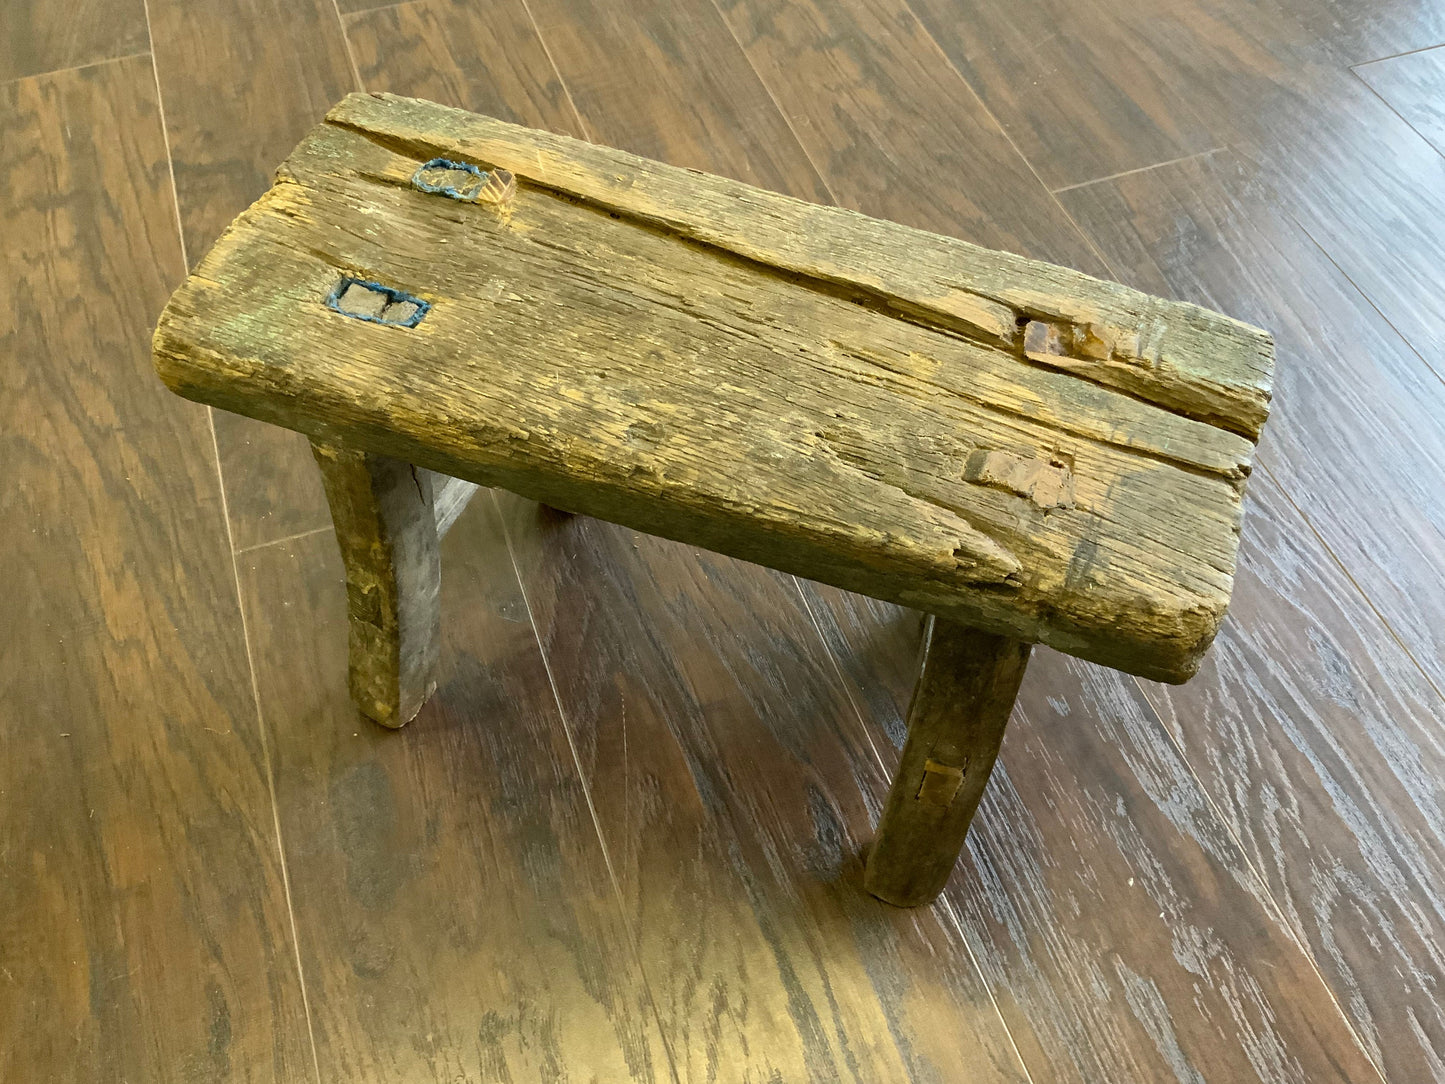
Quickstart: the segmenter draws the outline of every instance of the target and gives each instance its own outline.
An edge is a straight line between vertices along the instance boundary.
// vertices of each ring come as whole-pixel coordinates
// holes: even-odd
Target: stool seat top
[[[1268,407],[1274,351],[1268,334],[1223,316],[1032,260],[442,106],[388,95],[354,94],[337,105],[279,169],[275,185],[236,220],[169,302],[154,337],[156,369],[183,396],[304,432],[874,596],[1163,681],[1188,679],[1217,631],[1230,597],[1245,482]]]

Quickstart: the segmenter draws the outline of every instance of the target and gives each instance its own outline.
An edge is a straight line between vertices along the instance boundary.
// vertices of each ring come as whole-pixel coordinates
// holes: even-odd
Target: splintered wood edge
[[[855,293],[903,318],[1005,347],[1028,363],[1043,365],[1119,390],[1157,406],[1257,441],[1269,410],[1274,344],[1267,332],[1198,306],[1159,298],[1076,271],[837,208],[813,204],[722,177],[660,163],[627,153],[425,101],[387,94],[353,93],[333,108],[324,120],[420,161],[443,155],[510,172],[523,184],[543,188],[775,269]]]
[[[659,216],[632,211],[625,202],[593,199],[585,192],[607,181],[596,169],[555,157],[551,151],[532,146],[527,150],[545,169],[528,168],[520,149],[505,142],[498,147],[494,135],[485,140],[469,139],[458,153],[459,142],[439,143],[433,132],[401,138],[369,132],[352,123],[320,125],[280,170],[279,180],[298,180],[307,175],[324,181],[325,175],[347,170],[350,158],[334,138],[343,131],[371,141],[393,153],[424,161],[437,156],[439,150],[492,169],[506,169],[515,175],[523,190],[529,186],[605,211],[617,206],[612,215],[732,253],[757,263],[761,271],[776,273],[817,265],[824,268],[825,274],[811,276],[858,289],[857,281],[843,276],[827,251],[820,254],[810,248],[801,253],[785,253],[789,260],[763,259],[769,254],[733,231],[721,238],[736,243],[722,244],[709,239],[715,223],[688,224],[676,229]],[[899,591],[883,596],[931,612],[948,614],[995,631],[1049,643],[1061,650],[1162,681],[1179,682],[1191,677],[1213,638],[1227,606],[1229,591],[1227,582],[1208,598],[1201,597],[1187,612],[1155,615],[1161,621],[1169,621],[1168,647],[1159,651],[1141,652],[1142,638],[1127,653],[1081,628],[1052,625],[1050,634],[1015,626],[1014,622],[989,621],[986,615],[963,612],[933,596],[912,598]],[[643,190],[660,177],[675,187],[682,183],[695,189],[716,191],[716,184],[725,186],[749,200],[780,206],[795,218],[780,223],[778,213],[766,218],[770,225],[769,243],[788,244],[790,234],[801,229],[806,238],[809,220],[796,217],[816,214],[854,224],[854,235],[839,243],[845,248],[873,243],[875,233],[894,244],[932,246],[935,257],[940,245],[949,252],[973,253],[1018,264],[1020,275],[1045,276],[1042,284],[1029,285],[1028,290],[1041,290],[1060,276],[1071,276],[1079,281],[1165,307],[1174,303],[1155,301],[1137,293],[1072,272],[1001,254],[831,208],[822,208],[712,177],[703,185],[694,173],[663,166],[616,152],[603,152],[636,165],[642,172],[630,176],[614,170],[613,177]],[[244,381],[243,362],[204,351],[205,358],[198,357],[192,344],[166,340],[170,305],[158,328],[155,342],[157,370],[176,392],[230,409],[242,409],[259,417],[264,415],[247,409],[231,388],[231,380]],[[1040,506],[1067,507],[1073,499],[1067,480],[1058,471],[1021,471],[995,457],[969,465],[980,485],[1006,489],[1027,498]],[[1191,305],[1165,311],[1172,321],[1168,330],[1184,325],[1203,342],[1219,335],[1221,329],[1241,329],[1269,341],[1259,332]],[[507,484],[505,479],[494,478],[470,462],[450,461],[432,455],[430,449],[397,446],[380,450],[447,473],[462,475],[482,484]],[[1018,317],[1013,317],[1020,351],[1043,354],[1056,349],[1061,332],[1051,328],[1039,329],[1018,326]],[[364,445],[375,436],[347,432],[348,426],[304,426],[289,416],[266,418],[326,439],[354,439]],[[460,112],[445,110],[463,122],[507,130],[519,139],[562,141],[562,137],[554,137]],[[237,219],[208,261],[236,242],[256,214],[265,214],[264,199]],[[903,305],[898,294],[877,290],[872,300],[896,314]],[[556,183],[555,174],[564,167],[581,178],[578,182]],[[870,594],[861,583],[845,583],[825,575],[818,578]],[[566,150],[599,152],[598,148],[568,140]],[[434,127],[436,107],[420,103],[409,103],[423,108]],[[998,343],[981,334],[969,335],[996,347]],[[714,217],[721,221],[727,207],[714,207]],[[669,532],[633,522],[633,526],[664,534]],[[194,382],[199,378],[198,366],[205,371],[204,388]],[[896,273],[904,288],[910,286],[906,274]],[[802,285],[807,286],[807,271],[797,271]],[[534,180],[533,175],[545,174],[550,178],[546,183]],[[748,212],[741,207],[729,213],[744,217]],[[734,554],[771,564],[766,558]],[[1007,331],[1008,318],[1002,318],[998,326]],[[902,314],[913,322],[926,323],[908,314]],[[605,510],[597,509],[593,512],[607,518]],[[581,501],[576,510],[589,511]],[[1220,425],[1220,430],[1239,432]],[[287,176],[294,166],[296,176]],[[1188,411],[1173,411],[1188,417]],[[989,273],[1004,274],[995,268]],[[1048,288],[1058,291],[1058,283]]]

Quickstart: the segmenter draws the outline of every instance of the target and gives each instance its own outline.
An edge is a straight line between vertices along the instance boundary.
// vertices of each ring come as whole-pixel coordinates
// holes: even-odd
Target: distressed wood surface
[[[349,682],[353,701],[364,715],[386,726],[399,727],[412,720],[434,690],[440,631],[439,511],[435,508],[432,475],[403,462],[350,449],[317,443],[312,447],[328,496],[336,538],[346,571],[349,621]],[[445,514],[458,515],[463,502],[453,495]]]
[[[0,86],[0,277],[15,301],[0,309],[0,582],[0,802],[0,1081],[309,1080],[313,1065],[267,775],[206,412],[155,389],[146,345],[154,318],[183,274],[152,67],[143,56]]]
[[[1031,646],[929,617],[925,624],[919,672],[907,713],[907,738],[867,860],[865,886],[874,896],[906,908],[932,901],[947,883],[990,775],[1027,663]]]
[[[1130,392],[1148,402],[1257,438],[1268,409],[1272,357],[1267,335],[1206,310],[1145,295],[1079,272],[827,205],[815,204],[717,177],[708,178],[622,152],[393,95],[350,95],[327,115],[330,123],[368,133],[378,142],[420,159],[448,154],[509,170],[536,186],[576,197],[591,205],[784,271],[832,285],[915,320],[1026,353],[1032,361]],[[1031,320],[1053,327],[1054,349],[1035,349],[1024,340]],[[305,147],[290,163],[300,170],[309,166]]]
[[[614,211],[605,215],[517,172],[524,191],[504,206],[460,203],[411,186],[418,168],[448,151],[444,140],[397,155],[399,121],[371,138],[354,130],[348,108],[432,112],[438,122],[465,115],[405,100],[353,96],[283,166],[281,182],[237,223],[167,310],[157,334],[157,366],[175,389],[198,399],[453,474],[959,619],[1168,681],[1192,674],[1227,604],[1240,494],[1253,451],[1250,439],[1053,368],[1029,364],[1009,349],[894,317],[877,297],[839,295],[840,285],[761,269]],[[364,269],[432,305],[416,329],[338,318],[319,303],[345,268]],[[1268,337],[1197,309],[1177,309],[1179,325],[1201,333],[1249,375],[1269,358]],[[1060,327],[1010,310],[1001,319],[1027,353],[1060,351]],[[518,140],[529,130],[476,119]],[[393,375],[397,350],[406,351],[405,378]],[[697,180],[700,205],[715,182]]]

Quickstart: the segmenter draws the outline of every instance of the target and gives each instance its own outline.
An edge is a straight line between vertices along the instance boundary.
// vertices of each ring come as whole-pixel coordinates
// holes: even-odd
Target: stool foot
[[[322,473],[347,579],[349,630],[349,675],[351,696],[361,712],[382,725],[399,728],[415,716],[434,689],[440,627],[439,602],[440,561],[432,474],[401,461],[352,449],[313,442],[313,453]]]
[[[1002,738],[1030,653],[1030,645],[930,616],[926,621],[921,666],[908,713],[908,736],[866,866],[864,888],[880,899],[907,908],[931,902],[942,891],[952,871],[999,750]]]

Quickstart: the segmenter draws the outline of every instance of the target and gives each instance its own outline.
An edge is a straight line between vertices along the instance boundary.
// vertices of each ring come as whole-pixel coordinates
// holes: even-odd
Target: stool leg
[[[439,590],[440,566],[432,474],[404,462],[347,448],[313,442],[313,453],[322,473],[347,579],[349,630],[349,675],[351,695],[361,712],[384,726],[399,727],[412,720],[435,688],[434,672],[439,652]]]
[[[887,902],[906,907],[932,902],[948,881],[997,755],[1030,652],[1030,645],[929,616],[926,625],[921,663],[908,714],[908,736],[866,866],[865,888]]]

